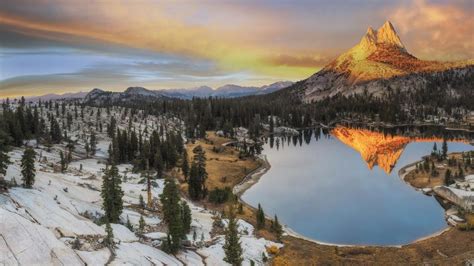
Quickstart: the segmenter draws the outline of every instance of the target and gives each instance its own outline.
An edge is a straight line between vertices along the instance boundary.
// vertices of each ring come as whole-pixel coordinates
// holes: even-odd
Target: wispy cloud
[[[474,58],[474,3],[472,0],[460,1],[438,2],[429,2],[425,0],[416,0],[402,5],[394,10],[388,10],[387,14],[397,27],[405,38],[409,49],[413,51],[416,55],[422,58],[436,60],[456,60],[461,59]]]
[[[393,21],[409,51],[422,58],[447,60],[452,59],[465,59],[474,57],[473,5],[471,0],[440,1],[418,0],[391,1],[289,1],[285,0],[239,1],[230,0],[176,1],[138,0],[111,1],[107,0],[17,0],[0,2],[0,44],[3,48],[0,55],[0,95],[4,96],[12,91],[14,86],[58,89],[85,86],[99,86],[123,89],[127,84],[140,85],[146,84],[160,87],[210,84],[229,81],[242,84],[251,82],[268,83],[272,81],[288,79],[295,80],[305,78],[319,69],[341,52],[356,44],[367,27],[380,25],[388,18]],[[36,56],[29,56],[29,61],[22,61],[26,56],[10,54],[14,50],[18,53],[34,53],[45,50],[50,53],[51,59],[47,62],[35,60]],[[61,57],[51,55],[55,51],[66,51],[69,55]],[[92,69],[102,76],[95,75],[87,69]],[[20,63],[27,66],[22,70],[18,67]],[[100,65],[92,58],[100,58]],[[65,60],[62,64],[52,59]],[[112,77],[113,72],[121,75]],[[6,57],[17,59],[8,61]],[[47,81],[46,77],[56,81]]]

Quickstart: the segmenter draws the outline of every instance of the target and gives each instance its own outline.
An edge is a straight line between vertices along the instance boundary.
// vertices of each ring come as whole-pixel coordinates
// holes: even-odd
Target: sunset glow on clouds
[[[106,0],[85,1],[49,0],[18,0],[0,4],[0,96],[35,95],[52,92],[85,91],[95,87],[113,90],[122,90],[128,86],[144,86],[151,89],[185,87],[193,87],[203,85],[218,86],[229,83],[245,85],[261,85],[281,80],[297,80],[305,78],[318,70],[340,53],[357,43],[369,25],[378,27],[387,19],[392,20],[409,51],[420,58],[442,60],[474,58],[474,22],[472,16],[474,9],[472,1],[364,1],[163,1],[141,0],[118,1]]]

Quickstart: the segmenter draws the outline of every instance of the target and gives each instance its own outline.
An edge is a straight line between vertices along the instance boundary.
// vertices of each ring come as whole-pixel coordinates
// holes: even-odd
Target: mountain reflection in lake
[[[405,244],[434,233],[445,228],[444,211],[434,198],[421,194],[400,179],[397,173],[401,167],[420,159],[431,152],[434,141],[440,148],[444,137],[448,140],[449,152],[467,151],[473,148],[465,139],[473,139],[461,132],[451,132],[428,128],[422,129],[400,128],[387,132],[345,127],[338,127],[331,130],[306,130],[297,136],[267,138],[264,151],[271,165],[270,170],[242,196],[244,200],[254,206],[260,203],[268,215],[277,214],[281,221],[295,231],[307,237],[323,242],[342,244],[371,245],[396,245]]]

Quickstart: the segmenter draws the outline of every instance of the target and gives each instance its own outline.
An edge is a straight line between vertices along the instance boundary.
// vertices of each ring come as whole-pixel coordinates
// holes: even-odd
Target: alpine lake
[[[426,195],[416,190],[400,178],[399,171],[402,167],[420,160],[431,153],[435,142],[441,148],[443,139],[447,140],[448,152],[459,152],[473,150],[472,141],[474,139],[472,133],[446,130],[434,127],[404,127],[388,129],[360,128],[340,126],[330,129],[313,129],[301,130],[298,135],[288,136],[271,136],[265,139],[263,152],[271,166],[258,182],[250,188],[242,195],[242,199],[254,207],[260,203],[268,216],[278,215],[280,221],[298,234],[319,242],[343,245],[369,245],[392,246],[407,244],[439,232],[448,226],[445,219],[444,210],[435,197]]]

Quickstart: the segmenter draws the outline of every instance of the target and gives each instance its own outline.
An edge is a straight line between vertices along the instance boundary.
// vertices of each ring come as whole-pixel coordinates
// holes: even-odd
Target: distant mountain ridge
[[[248,87],[230,84],[220,87],[215,90],[207,86],[203,86],[187,89],[175,89],[151,90],[141,87],[129,87],[123,92],[116,92],[106,91],[96,88],[89,92],[84,98],[84,102],[97,104],[109,102],[123,102],[129,100],[137,100],[150,101],[168,98],[191,99],[194,97],[202,98],[213,97],[232,98],[254,95],[261,95],[271,93],[282,89],[292,85],[294,83],[290,81],[282,81],[260,87]]]
[[[391,23],[387,21],[377,30],[369,28],[358,44],[338,57],[322,69],[304,81],[297,92],[304,102],[316,101],[339,94],[345,95],[358,94],[366,91],[376,96],[381,94],[389,87],[398,89],[418,88],[426,84],[426,75],[433,75],[446,74],[453,78],[458,78],[474,70],[474,60],[470,60],[455,62],[424,61],[417,58],[408,52]]]
[[[282,89],[290,86],[294,83],[290,81],[281,81],[259,87],[253,86],[244,86],[229,84],[213,89],[208,86],[202,86],[193,88],[181,89],[174,89],[158,90],[162,95],[173,98],[190,99],[194,97],[204,98],[211,97],[217,97],[230,98],[246,96],[255,95],[261,95],[271,93]]]
[[[160,93],[156,91],[149,90],[145,88],[141,87],[129,87],[123,92],[119,92],[105,91],[96,87],[92,90],[84,97],[83,102],[91,104],[115,104],[123,102],[136,101],[147,102],[159,100],[167,98],[167,97]]]
[[[33,96],[25,97],[25,101],[38,102],[39,100],[44,101],[54,100],[67,99],[81,99],[85,97],[88,93],[89,92],[84,92],[80,91],[82,92],[58,94],[51,93],[53,94],[48,94],[40,96]]]
[[[107,100],[106,97],[110,97],[110,100],[123,100],[133,98],[149,97],[149,99],[143,99],[148,100],[166,97],[168,98],[191,99],[194,97],[202,98],[213,97],[217,97],[230,98],[254,95],[262,95],[271,93],[290,86],[294,83],[290,81],[280,81],[259,87],[255,86],[244,86],[229,84],[214,89],[208,86],[203,86],[191,88],[173,89],[150,90],[142,87],[129,87],[123,92],[117,92],[107,91],[97,88],[95,88],[89,92],[84,92],[57,94],[49,94],[38,96],[25,97],[26,101],[36,102],[40,100],[44,101],[66,99],[83,99],[86,101],[90,101],[97,98],[102,98],[101,101]]]

